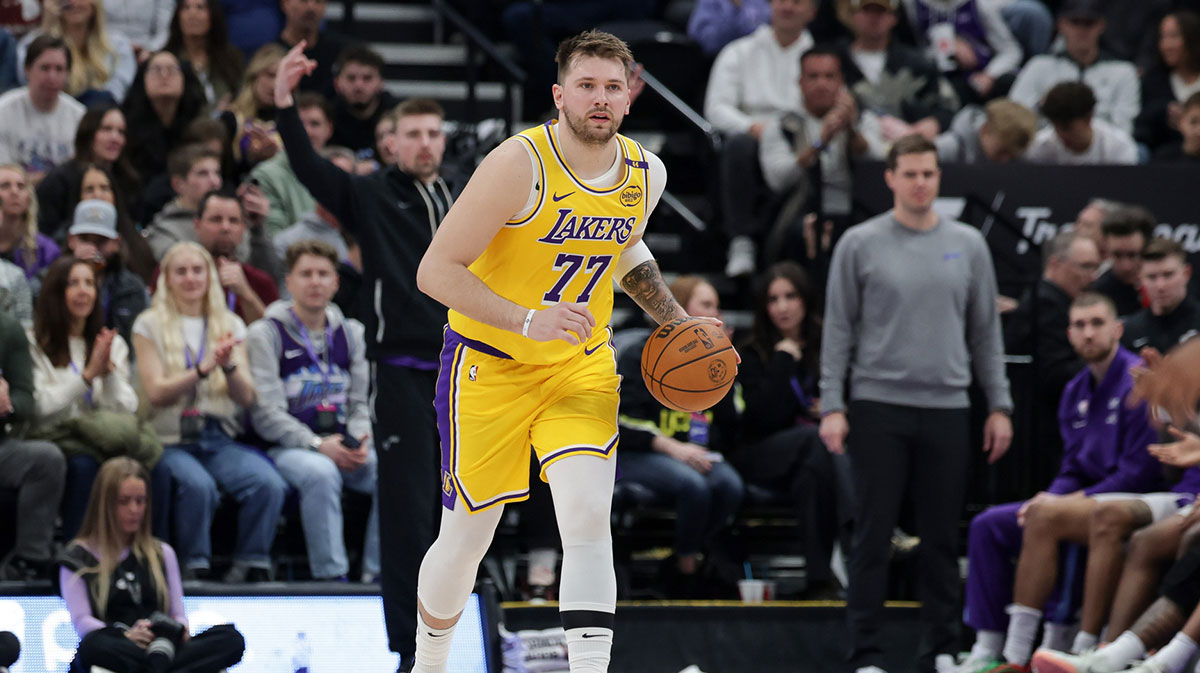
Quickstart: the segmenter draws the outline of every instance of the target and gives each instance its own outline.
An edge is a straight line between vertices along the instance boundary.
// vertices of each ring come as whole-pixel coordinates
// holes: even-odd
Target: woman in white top
[[[218,486],[239,502],[238,536],[233,566],[225,581],[269,579],[271,566],[269,553],[285,497],[286,483],[263,454],[234,441],[243,428],[242,411],[255,403],[255,393],[242,343],[247,332],[243,321],[227,308],[213,259],[203,247],[191,242],[179,242],[168,249],[161,262],[158,287],[150,307],[133,323],[134,342],[139,378],[151,406],[150,420],[165,444],[163,460],[177,485],[173,509],[175,541],[185,577],[207,577],[210,566],[212,517],[219,500]]]
[[[29,339],[33,367],[36,427],[47,428],[95,410],[103,410],[131,414],[138,410],[138,397],[131,383],[128,345],[115,331],[104,327],[103,310],[98,299],[96,270],[88,261],[64,255],[49,266],[44,280],[43,291],[38,298],[33,326]],[[101,464],[94,454],[69,455],[62,511],[64,535],[72,539],[80,528],[92,485]],[[156,497],[168,497],[170,492],[169,473],[162,466],[154,465],[152,484]],[[168,519],[165,510],[152,521],[158,534],[166,535]]]

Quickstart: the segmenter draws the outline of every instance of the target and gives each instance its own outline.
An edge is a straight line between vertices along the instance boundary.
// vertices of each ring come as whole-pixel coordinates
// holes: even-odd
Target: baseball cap
[[[1104,15],[1102,3],[1098,0],[1065,0],[1060,7],[1059,12],[1059,17],[1066,18],[1102,19]]]
[[[95,234],[111,239],[119,239],[116,227],[117,214],[114,206],[106,201],[98,200],[86,200],[79,203],[75,210],[72,224],[68,231],[69,235]]]
[[[897,10],[897,0],[851,0],[851,6],[854,11],[873,5],[891,11]]]

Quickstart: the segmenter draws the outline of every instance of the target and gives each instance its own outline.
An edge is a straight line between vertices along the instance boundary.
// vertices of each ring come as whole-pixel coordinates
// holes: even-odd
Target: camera
[[[154,634],[156,638],[162,638],[170,641],[175,648],[179,648],[182,643],[186,626],[180,622],[161,612],[156,611],[150,615],[148,619],[150,622],[150,629]]]

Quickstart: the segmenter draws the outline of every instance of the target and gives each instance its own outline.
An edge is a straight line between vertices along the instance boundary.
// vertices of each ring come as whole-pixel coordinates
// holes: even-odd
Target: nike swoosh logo
[[[431,632],[427,632],[427,636],[434,638],[439,638],[445,636],[449,634],[444,633],[440,634],[436,634]]]
[[[1139,338],[1133,342],[1134,348],[1139,348],[1147,344],[1149,340],[1148,338]]]
[[[590,350],[585,347],[584,352],[585,356],[589,355],[593,353],[601,347],[605,343],[602,342]]]
[[[286,359],[290,359],[298,357],[302,355],[304,351],[297,349],[293,349],[284,351],[284,356]]]
[[[558,202],[570,196],[576,192],[573,191],[560,196],[556,193],[551,197],[554,202]]]
[[[604,634],[590,634],[584,633],[581,637],[585,639],[597,637],[600,637]]]
[[[410,203],[404,202],[399,200],[396,204],[398,208],[403,209],[407,209],[411,207],[413,205]]]

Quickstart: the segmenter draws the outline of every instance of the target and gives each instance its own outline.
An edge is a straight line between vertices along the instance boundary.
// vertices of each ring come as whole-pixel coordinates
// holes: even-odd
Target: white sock
[[[1076,628],[1074,625],[1058,624],[1051,622],[1046,622],[1043,627],[1043,639],[1040,647],[1058,651],[1067,651],[1070,644],[1075,633]]]
[[[1000,631],[984,630],[980,630],[976,632],[976,640],[968,656],[968,660],[977,661],[984,661],[993,660],[999,658],[1004,644],[1004,633]]]
[[[1110,672],[1123,670],[1135,660],[1145,655],[1146,651],[1144,643],[1131,631],[1125,631],[1113,642],[1097,650],[1098,658],[1106,664],[1104,671]],[[1094,664],[1091,670],[1103,673],[1098,666]]]
[[[1038,626],[1041,620],[1042,611],[1025,606],[1014,604],[1007,608],[1010,618],[1003,651],[1003,656],[1007,662],[1018,665],[1025,665],[1031,657]]]
[[[613,639],[613,629],[598,627],[582,627],[565,630],[570,673],[607,673]]]
[[[1070,653],[1078,654],[1088,650],[1095,649],[1098,643],[1098,636],[1081,630],[1076,635]]]
[[[1197,643],[1181,631],[1165,646],[1149,658],[1163,665],[1164,673],[1182,673],[1191,657],[1197,651]]]
[[[418,623],[416,639],[416,651],[412,673],[446,673],[446,664],[451,648],[452,639],[456,624],[444,629],[436,629],[427,625],[418,611]]]

